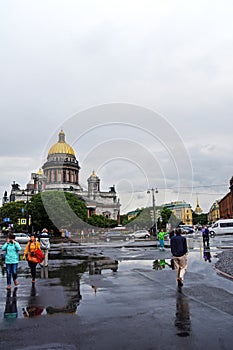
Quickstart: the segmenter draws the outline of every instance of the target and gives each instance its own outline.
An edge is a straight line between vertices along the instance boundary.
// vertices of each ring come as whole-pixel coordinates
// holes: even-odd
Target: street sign
[[[26,221],[27,222],[26,218],[22,218],[21,221],[21,225],[26,225]]]
[[[6,217],[8,218],[4,218],[3,221],[6,222],[10,222],[10,218]]]

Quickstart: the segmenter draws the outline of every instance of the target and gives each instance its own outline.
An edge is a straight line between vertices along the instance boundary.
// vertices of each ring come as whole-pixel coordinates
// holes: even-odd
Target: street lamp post
[[[21,193],[24,195],[26,194],[26,230],[28,234],[29,232],[29,217],[28,204],[29,200],[28,202],[28,191],[30,190],[26,189]]]
[[[155,197],[155,193],[159,193],[158,192],[157,188],[150,188],[152,189],[148,189],[147,192],[148,194],[152,193],[152,199],[153,215],[153,226],[155,229],[155,234],[157,234],[157,223],[156,212]]]

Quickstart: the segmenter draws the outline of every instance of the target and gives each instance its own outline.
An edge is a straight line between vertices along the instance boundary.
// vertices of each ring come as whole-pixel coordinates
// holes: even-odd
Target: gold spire
[[[97,177],[97,174],[96,176],[94,169],[91,175],[91,177]]]
[[[196,201],[197,205],[196,203],[195,213],[199,214],[202,213],[202,210],[200,206],[199,207],[198,197],[196,194]]]

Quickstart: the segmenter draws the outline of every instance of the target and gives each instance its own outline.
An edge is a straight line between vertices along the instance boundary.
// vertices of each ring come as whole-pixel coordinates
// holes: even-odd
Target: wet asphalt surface
[[[210,263],[204,261],[202,243],[199,237],[189,240],[188,268],[183,288],[176,287],[175,272],[171,267],[171,257],[169,247],[160,252],[153,242],[82,243],[82,247],[76,244],[63,244],[53,245],[48,268],[37,267],[38,276],[35,288],[32,288],[27,262],[19,261],[19,285],[14,294],[14,287],[7,296],[4,268],[0,280],[0,349],[83,349],[87,350],[110,349],[181,349],[232,349],[233,335],[233,280],[218,275],[213,267],[217,261],[216,254],[233,243],[231,239],[223,237],[210,240],[212,259]],[[17,307],[17,318],[14,312]]]

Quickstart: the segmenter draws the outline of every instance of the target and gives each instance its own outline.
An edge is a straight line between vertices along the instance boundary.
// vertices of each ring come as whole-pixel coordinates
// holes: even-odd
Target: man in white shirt
[[[44,228],[39,236],[40,247],[44,254],[44,267],[48,266],[48,251],[50,248],[50,235],[48,234],[48,230],[45,228]]]

